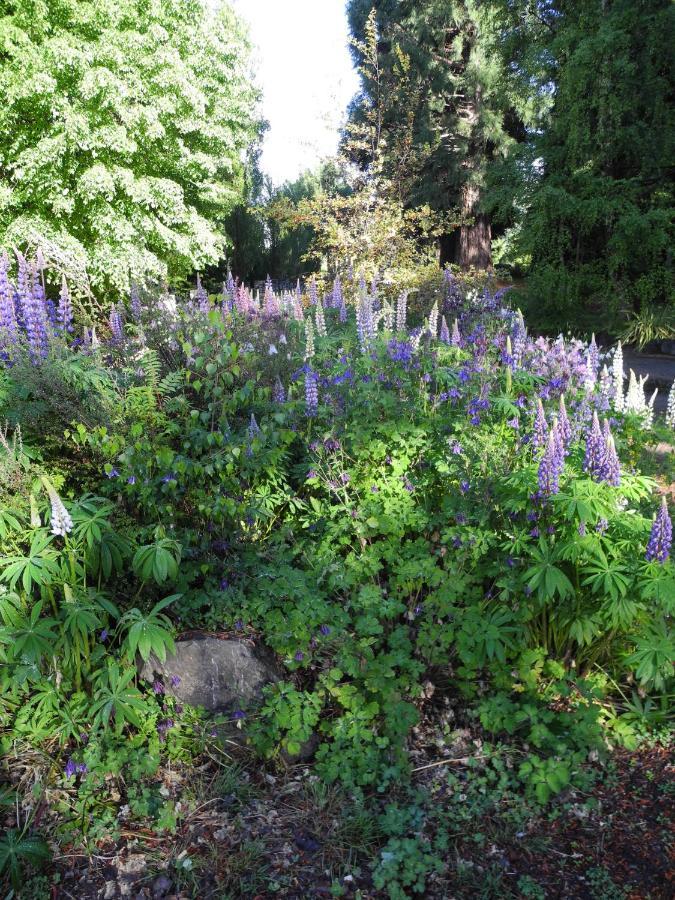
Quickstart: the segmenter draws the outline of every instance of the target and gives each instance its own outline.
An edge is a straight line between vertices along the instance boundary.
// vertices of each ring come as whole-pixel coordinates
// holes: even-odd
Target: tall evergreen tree
[[[440,262],[455,262],[464,267],[490,267],[492,228],[484,197],[486,174],[493,161],[502,157],[513,143],[524,138],[524,128],[512,98],[502,90],[502,58],[487,52],[495,22],[491,4],[470,0],[383,0],[375,5],[378,56],[376,78],[362,77],[362,92],[352,106],[352,122],[361,122],[369,111],[380,108],[383,169],[403,187],[401,199],[413,206],[427,203],[456,223],[441,237]],[[355,56],[361,64],[371,0],[352,0],[348,5],[349,26],[356,41]],[[396,103],[386,105],[386,92],[396,92]]]
[[[514,91],[551,97],[550,113],[529,139],[529,159],[517,169],[513,195],[525,211],[519,246],[531,259],[530,294],[544,317],[557,327],[581,324],[615,326],[628,312],[673,304],[672,240],[674,138],[673,119],[673,49],[675,45],[675,7],[667,0],[503,0],[499,41],[494,48],[508,65]]]

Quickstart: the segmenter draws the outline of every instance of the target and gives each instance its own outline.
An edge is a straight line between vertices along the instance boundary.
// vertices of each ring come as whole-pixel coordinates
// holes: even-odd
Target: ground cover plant
[[[352,857],[324,851],[323,890],[367,896],[460,895],[548,896],[524,868],[507,893],[498,859],[474,873],[464,833],[477,831],[474,850],[481,853],[501,833],[527,833],[526,821],[589,796],[613,746],[658,753],[671,719],[674,577],[671,555],[672,529],[664,484],[636,470],[653,433],[653,410],[636,378],[625,378],[620,345],[609,354],[579,340],[535,338],[505,292],[443,274],[429,304],[407,297],[405,285],[377,284],[346,270],[329,288],[256,296],[229,277],[221,295],[209,297],[199,281],[191,297],[178,299],[150,286],[137,287],[96,326],[75,320],[66,283],[58,298],[47,298],[41,263],[21,257],[0,261],[0,633],[0,733],[10,826],[0,845],[1,874],[19,893],[26,873],[50,853],[40,823],[49,821],[49,841],[88,852],[138,833],[129,822],[148,821],[161,833],[185,835],[199,821],[200,795],[176,799],[175,784],[191,782],[190,766],[215,764],[221,780],[204,802],[227,802],[236,812],[258,802],[250,774],[232,768],[232,738],[201,712],[177,703],[171,683],[142,681],[138,663],[172,653],[177,637],[197,631],[228,634],[268,647],[284,672],[260,703],[225,715],[246,759],[262,760],[268,791],[295,760],[312,758],[305,781],[282,790],[298,796],[296,809],[333,807],[332,847],[352,847]],[[263,833],[255,835],[231,857],[228,871],[211,862],[211,896],[312,896],[307,887],[261,865]],[[173,886],[185,896],[205,896],[199,851],[185,849],[172,862]],[[294,827],[294,843],[305,856],[319,852],[317,836]],[[493,818],[493,835],[475,824]]]

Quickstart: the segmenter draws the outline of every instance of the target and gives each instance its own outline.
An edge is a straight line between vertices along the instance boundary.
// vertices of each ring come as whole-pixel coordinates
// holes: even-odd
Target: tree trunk
[[[478,186],[465,184],[462,189],[462,220],[473,219],[473,224],[463,224],[449,234],[442,236],[440,240],[440,262],[441,268],[448,263],[458,264],[462,269],[492,270],[491,247],[491,225],[489,217],[485,214],[476,212],[480,195]]]

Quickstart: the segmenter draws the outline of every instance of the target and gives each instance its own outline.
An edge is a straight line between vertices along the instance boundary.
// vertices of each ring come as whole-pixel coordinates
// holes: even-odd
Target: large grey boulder
[[[222,640],[212,637],[176,641],[176,653],[168,654],[165,663],[153,656],[140,669],[141,677],[149,681],[162,680],[166,693],[191,706],[200,706],[211,712],[229,711],[249,706],[262,698],[262,690],[265,685],[279,680],[280,676],[270,659],[266,658],[265,654],[247,642],[234,640]]]

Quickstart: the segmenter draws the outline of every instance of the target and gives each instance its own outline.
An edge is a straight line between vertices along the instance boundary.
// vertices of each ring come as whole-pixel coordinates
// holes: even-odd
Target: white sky
[[[258,83],[263,93],[263,114],[270,124],[264,143],[261,166],[277,185],[316,165],[321,158],[336,153],[338,138],[338,131],[346,112],[346,106],[358,89],[358,77],[352,66],[348,46],[348,32],[344,0],[230,0],[235,9],[249,22],[252,41],[256,47],[255,56]]]

